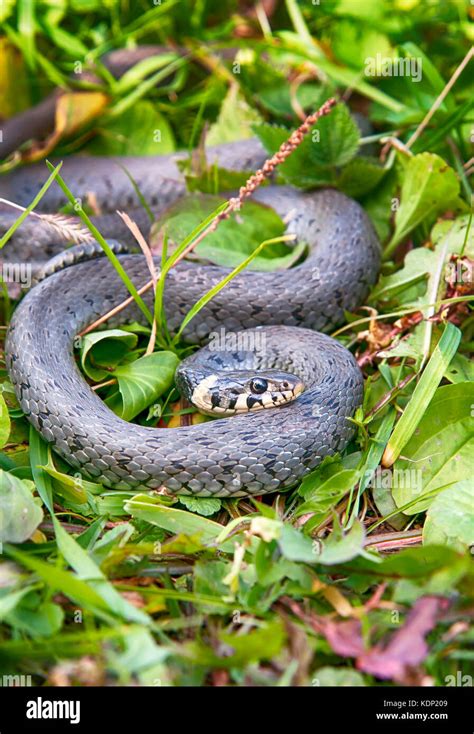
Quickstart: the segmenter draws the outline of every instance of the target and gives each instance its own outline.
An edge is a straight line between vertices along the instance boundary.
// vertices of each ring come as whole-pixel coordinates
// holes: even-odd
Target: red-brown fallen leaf
[[[447,610],[449,606],[449,599],[435,596],[426,596],[418,599],[408,614],[405,622],[399,630],[393,634],[386,645],[378,644],[358,657],[356,664],[357,668],[378,678],[404,681],[412,668],[420,664],[425,658],[429,652],[425,637],[435,626],[441,613]]]
[[[450,603],[447,598],[436,596],[426,596],[418,599],[408,614],[404,624],[386,642],[382,642],[369,649],[365,649],[360,620],[354,619],[338,622],[319,615],[305,613],[295,601],[285,598],[285,602],[294,614],[309,624],[317,632],[323,635],[334,652],[340,656],[356,658],[356,667],[360,670],[381,679],[388,679],[407,684],[413,682],[418,675],[414,669],[421,664],[429,652],[425,637],[435,626],[438,620],[448,608]]]
[[[361,624],[359,620],[352,619],[341,622],[337,622],[321,619],[321,630],[331,647],[335,653],[344,657],[357,657],[363,654],[364,649],[364,645],[361,632]]]

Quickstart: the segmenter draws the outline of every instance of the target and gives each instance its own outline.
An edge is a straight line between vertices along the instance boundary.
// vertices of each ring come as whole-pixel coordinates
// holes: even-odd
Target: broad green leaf
[[[206,145],[210,146],[250,138],[254,135],[252,126],[262,121],[260,114],[252,107],[248,104],[239,90],[239,84],[231,84],[224,99],[216,122],[212,125],[206,138]]]
[[[410,439],[424,414],[450,362],[457,350],[461,336],[461,331],[449,321],[426,367],[423,372],[410,400],[396,426],[385,450],[382,460],[384,466],[391,466],[396,460]]]
[[[33,482],[26,480],[22,480],[0,469],[0,545],[7,542],[16,543],[21,543],[27,540],[37,528],[43,518],[43,512],[37,501],[32,494],[35,488]]]
[[[38,605],[36,598],[37,594],[23,599],[9,615],[6,621],[13,627],[34,638],[50,637],[59,632],[63,624],[65,615],[63,608],[57,604],[47,601]]]
[[[395,230],[391,239],[385,250],[385,257],[389,257],[396,248],[398,244],[404,240],[413,229],[423,221],[427,221],[431,224],[435,217],[450,207],[458,197],[460,186],[459,181],[453,169],[441,158],[436,154],[425,152],[412,157],[406,163],[402,174],[403,178],[400,200],[400,204],[395,217]]]
[[[227,220],[222,221],[217,232],[209,234],[194,250],[193,257],[198,257],[224,267],[236,267],[260,245],[263,238],[267,239],[282,236],[286,226],[273,209],[248,200],[243,206],[237,215],[233,215]],[[225,201],[222,197],[206,194],[194,194],[181,200],[167,210],[165,214],[157,223],[153,237],[160,243],[165,231],[169,239],[169,246],[174,246],[183,241],[199,223]],[[261,270],[274,270],[288,268],[301,256],[305,248],[304,242],[292,248],[281,242],[266,246],[248,265],[248,269]]]
[[[127,352],[136,346],[138,339],[137,335],[120,329],[110,329],[105,331],[95,332],[83,336],[81,342],[81,366],[88,377],[97,382],[109,378],[113,368],[116,368]]]
[[[319,563],[325,565],[332,565],[350,560],[357,556],[363,548],[365,536],[364,526],[357,520],[348,533],[342,534],[336,528],[329,537],[323,541],[317,539],[313,540],[306,536],[289,524],[283,522],[277,541],[283,556],[289,560],[311,563]]]
[[[434,492],[457,482],[469,479],[472,475],[472,459],[474,448],[474,439],[472,427],[472,407],[474,403],[474,383],[467,382],[448,385],[439,387],[426,410],[421,415],[416,430],[403,448],[403,457],[395,462],[394,468],[398,473],[399,485],[393,489],[393,495],[398,508],[419,497],[421,501],[414,504],[409,510],[405,510],[406,514],[414,514],[426,509],[433,500]],[[426,493],[428,498],[423,499]]]
[[[99,128],[97,137],[88,147],[89,153],[112,156],[135,155],[151,156],[168,154],[175,150],[175,142],[172,130],[166,118],[156,108],[151,102],[142,100],[138,102],[120,115],[102,123]]]
[[[462,551],[474,545],[474,479],[470,477],[453,484],[438,494],[429,507],[423,530],[423,543],[428,544],[449,545],[458,550]]]
[[[322,541],[320,545],[316,544],[317,555],[316,562],[325,565],[333,565],[349,561],[356,557],[363,551],[365,539],[365,532],[364,525],[358,520],[356,520],[349,531],[342,534],[336,526],[329,538]]]
[[[5,399],[0,391],[0,448],[4,446],[8,441],[10,434],[11,425],[10,420],[8,408],[5,402]]]
[[[8,593],[4,596],[0,596],[0,621],[1,621],[14,610],[21,601],[23,597],[31,592],[31,586],[27,586],[27,587]]]
[[[117,378],[122,402],[120,414],[123,419],[131,420],[160,397],[173,383],[175,371],[179,363],[179,359],[174,353],[167,351],[153,353],[140,358],[133,362],[116,368],[112,374]]]
[[[353,159],[344,167],[337,181],[337,187],[342,191],[349,196],[357,198],[361,197],[374,189],[380,182],[387,172],[385,168],[375,159],[360,156]]]
[[[182,533],[186,535],[199,537],[204,545],[213,545],[224,528],[221,524],[192,513],[163,505],[155,497],[142,494],[134,497],[125,503],[125,510],[137,519],[143,520],[175,534]],[[233,541],[227,541],[219,546],[233,551]]]

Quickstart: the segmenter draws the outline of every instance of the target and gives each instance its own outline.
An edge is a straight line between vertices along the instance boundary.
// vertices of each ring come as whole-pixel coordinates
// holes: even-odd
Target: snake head
[[[231,371],[216,373],[201,380],[194,388],[189,400],[202,412],[216,416],[230,416],[283,405],[290,402],[303,392],[304,385],[301,379],[295,375],[277,370],[267,370],[256,373],[249,371]]]

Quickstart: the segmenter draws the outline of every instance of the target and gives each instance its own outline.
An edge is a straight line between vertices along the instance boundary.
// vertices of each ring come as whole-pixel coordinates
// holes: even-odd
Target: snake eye
[[[250,385],[252,392],[259,394],[264,393],[268,388],[268,383],[266,379],[260,378],[255,378]]]

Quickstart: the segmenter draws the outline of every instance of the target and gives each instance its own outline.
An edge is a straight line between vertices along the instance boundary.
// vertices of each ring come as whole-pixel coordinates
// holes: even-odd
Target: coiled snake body
[[[344,310],[355,310],[363,301],[376,278],[379,266],[379,243],[367,216],[357,203],[333,189],[307,194],[285,186],[269,186],[255,193],[255,199],[274,208],[288,223],[287,230],[309,245],[309,256],[299,265],[287,271],[267,272],[244,271],[227,285],[189,324],[183,337],[190,343],[205,343],[212,332],[237,333],[233,348],[216,350],[208,346],[200,350],[179,373],[178,382],[182,388],[200,373],[207,379],[213,372],[246,370],[257,374],[268,369],[293,374],[306,385],[304,393],[288,405],[172,430],[160,430],[127,423],[115,415],[89,387],[76,366],[71,348],[76,334],[129,295],[107,259],[102,258],[76,264],[56,272],[35,286],[20,303],[11,321],[6,344],[7,366],[21,406],[31,423],[69,464],[108,487],[153,489],[164,486],[172,492],[208,496],[238,496],[270,492],[293,485],[327,455],[343,449],[354,432],[349,419],[362,399],[362,376],[352,355],[340,344],[323,333],[341,322]],[[127,178],[110,160],[90,162],[80,158],[65,162],[62,174],[73,191],[82,197],[92,190],[98,202],[113,209],[137,204]],[[169,327],[175,330],[191,306],[226,274],[225,268],[183,262],[171,270],[166,282],[165,305]],[[184,194],[184,184],[173,157],[158,159],[127,159],[126,164],[147,199],[152,192],[159,209]],[[220,147],[214,154],[223,168],[257,169],[266,155],[255,140]],[[31,198],[45,176],[30,168],[7,180],[8,194],[20,203]],[[143,255],[122,255],[121,262],[138,288],[150,277]],[[112,323],[139,318],[141,312],[131,306]],[[122,229],[114,230],[111,217],[102,219],[107,236],[121,237]],[[46,204],[54,211],[63,202],[51,192]]]

